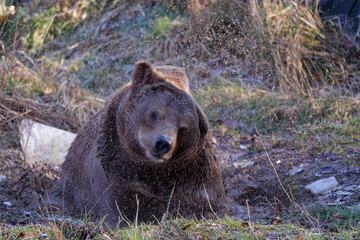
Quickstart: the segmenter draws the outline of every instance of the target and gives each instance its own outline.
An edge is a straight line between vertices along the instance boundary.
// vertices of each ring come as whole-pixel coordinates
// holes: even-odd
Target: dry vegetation
[[[278,1],[268,0],[230,1],[202,1],[208,3],[206,7],[200,4],[188,4],[188,9],[190,16],[190,24],[183,24],[179,27],[173,27],[154,48],[146,53],[165,57],[179,64],[183,64],[184,59],[191,59],[195,64],[206,59],[214,61],[216,66],[242,65],[241,71],[247,71],[248,75],[259,76],[272,89],[279,89],[287,93],[293,93],[311,97],[324,91],[334,91],[338,93],[354,95],[358,93],[360,84],[360,53],[359,48],[350,36],[343,33],[337,25],[332,22],[322,22],[319,16],[319,0],[313,1]],[[200,1],[188,1],[198,3]],[[150,56],[142,55],[147,58]]]
[[[85,1],[79,1],[71,8],[58,4],[53,7],[47,5],[41,6],[49,11],[34,11],[38,6],[31,6],[27,8],[22,8],[12,11],[13,7],[4,7],[9,11],[2,14],[0,20],[2,27],[0,32],[2,51],[0,65],[0,90],[1,101],[0,106],[1,128],[17,129],[16,125],[22,118],[29,118],[58,127],[74,131],[85,122],[89,114],[95,113],[103,101],[88,94],[80,88],[78,78],[69,68],[62,66],[61,62],[55,62],[40,56],[42,47],[45,41],[51,41],[53,37],[59,34],[70,24],[72,28],[77,25],[82,12],[89,4],[84,4]],[[64,20],[64,23],[54,26],[54,19],[58,21]]]
[[[250,51],[244,54],[251,57],[258,65],[256,69],[261,68],[255,73],[262,75],[269,71],[269,75],[265,75],[263,79],[273,88],[279,87],[279,89],[288,93],[295,93],[305,96],[313,96],[313,93],[326,89],[335,89],[343,93],[355,93],[359,92],[360,77],[360,52],[358,46],[355,46],[350,37],[341,32],[332,22],[321,23],[318,6],[319,1],[280,1],[266,0],[262,1],[252,0],[248,6],[242,2],[236,1],[229,1],[219,4],[220,16],[214,16],[211,20],[212,25],[206,24],[204,29],[210,29],[209,33],[213,33],[212,42],[216,42],[216,34],[225,41],[214,45],[215,49],[226,49],[232,54],[239,56],[243,55],[244,48],[251,47]],[[202,41],[207,37],[203,36],[198,39]],[[245,15],[246,11],[251,15]]]
[[[38,11],[38,5],[31,6],[27,12],[20,8],[16,13],[2,14],[2,28],[1,35],[5,37],[3,42],[5,46],[4,53],[14,55],[12,51],[23,51],[32,53],[31,58],[39,59],[48,50],[57,50],[65,45],[69,50],[73,47],[75,53],[84,56],[77,48],[87,42],[87,47],[94,47],[92,54],[109,54],[125,63],[136,61],[140,58],[179,65],[188,68],[190,75],[197,79],[207,75],[205,68],[233,67],[236,71],[244,73],[248,76],[258,77],[271,89],[279,89],[288,93],[295,93],[306,96],[311,96],[324,90],[350,94],[358,94],[360,81],[359,77],[360,61],[358,46],[332,22],[321,23],[317,6],[319,1],[274,1],[270,0],[260,1],[256,0],[246,1],[201,1],[189,1],[187,5],[178,1],[148,1],[142,5],[136,1],[56,1],[55,6],[51,1],[43,7],[48,11]],[[113,34],[107,26],[124,19],[130,14],[130,21],[145,13],[146,9],[154,4],[165,4],[168,14],[159,13],[153,18],[142,17],[144,23],[127,27],[127,22],[123,28],[128,31]],[[136,27],[151,32],[139,36]],[[143,25],[148,21],[153,25],[149,28]],[[79,34],[86,35],[86,39],[79,40]],[[43,59],[41,68],[48,68]],[[90,25],[90,21],[96,21],[99,25]],[[190,22],[186,22],[187,13],[190,17]],[[85,24],[85,28],[78,27]],[[126,8],[133,12],[128,13]],[[74,44],[69,46],[69,42]]]
[[[190,77],[195,96],[206,110],[217,135],[232,150],[238,148],[243,135],[256,136],[263,133],[265,140],[275,146],[283,144],[303,154],[317,154],[323,151],[337,151],[345,156],[348,145],[355,150],[359,148],[360,130],[360,53],[359,46],[334,23],[321,21],[317,6],[319,1],[299,0],[202,1],[188,0],[186,5],[183,1],[77,0],[48,0],[44,1],[31,1],[23,6],[10,7],[9,1],[0,1],[0,157],[5,156],[8,149],[19,149],[17,127],[22,118],[26,118],[75,132],[103,103],[102,99],[128,80],[134,62],[143,59],[156,63],[169,64],[185,67]],[[341,239],[354,239],[358,237],[359,223],[358,212],[327,208],[315,210],[310,215],[319,218],[311,222],[299,216],[289,216],[290,221],[300,225],[273,223],[266,225],[249,221],[239,221],[229,218],[212,221],[193,222],[182,219],[164,221],[157,225],[134,225],[127,229],[110,231],[97,224],[72,222],[43,221],[49,226],[30,225],[25,228],[0,224],[0,233],[7,239],[45,237],[60,239],[71,238],[128,239],[169,238],[176,239],[197,238],[302,239],[321,239],[322,234]],[[255,153],[264,151],[269,145],[254,149]]]
[[[336,26],[329,22],[324,24],[320,20],[318,8],[319,0],[316,1],[310,5],[312,1],[306,0],[304,4],[299,1],[290,1],[286,4],[273,4],[273,1],[265,0],[261,8],[254,0],[252,6],[252,11],[260,31],[264,32],[270,46],[275,65],[279,76],[279,85],[281,89],[290,92],[294,91],[300,94],[312,96],[314,91],[318,91],[326,87],[339,87],[346,91],[359,90],[359,75],[360,65],[359,50],[351,44],[351,40],[344,34],[339,31],[336,35]]]

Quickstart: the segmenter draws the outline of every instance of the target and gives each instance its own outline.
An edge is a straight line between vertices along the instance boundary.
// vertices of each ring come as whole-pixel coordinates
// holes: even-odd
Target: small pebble
[[[13,205],[11,202],[7,201],[5,202],[3,202],[3,204],[10,207],[10,206],[14,206]]]
[[[1,184],[5,182],[6,182],[7,179],[5,175],[0,175],[0,184]]]

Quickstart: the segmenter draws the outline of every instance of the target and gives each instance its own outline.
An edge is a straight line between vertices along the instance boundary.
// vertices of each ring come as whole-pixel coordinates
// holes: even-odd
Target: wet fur
[[[184,217],[208,217],[214,214],[223,215],[226,210],[226,202],[219,164],[213,152],[212,145],[208,136],[210,133],[206,117],[192,98],[194,109],[188,109],[198,120],[199,137],[193,147],[184,154],[164,163],[155,164],[148,161],[139,147],[135,137],[131,138],[131,124],[126,119],[131,109],[140,97],[139,94],[148,91],[168,91],[175,95],[186,97],[185,92],[166,81],[156,73],[149,64],[142,62],[137,64],[132,83],[127,85],[112,95],[103,108],[95,115],[89,121],[80,131],[72,144],[62,168],[62,176],[55,186],[50,190],[50,203],[59,207],[64,205],[66,209],[77,214],[81,212],[86,212],[97,218],[106,216],[106,222],[112,225],[116,224],[121,216],[133,222],[137,214],[138,220],[146,222],[160,220],[167,208],[172,190],[174,189],[170,202],[170,213]],[[137,200],[139,204],[139,208],[137,213]]]

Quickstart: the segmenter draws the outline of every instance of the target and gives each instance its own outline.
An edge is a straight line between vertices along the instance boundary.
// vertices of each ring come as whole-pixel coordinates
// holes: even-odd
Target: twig
[[[52,24],[55,18],[56,16],[57,18],[57,14],[55,14],[52,18],[50,23],[47,29],[45,35],[44,33],[44,37],[41,43],[42,44],[43,44],[49,31]]]
[[[258,238],[252,226],[251,221],[250,210],[249,205],[249,201],[250,200],[246,199],[247,210],[248,214],[248,219],[249,227],[251,231],[254,235],[257,240]]]
[[[167,208],[162,218],[161,223],[161,229],[159,235],[161,235],[164,230],[166,226],[166,223],[167,217],[169,213],[170,205],[171,201],[175,188],[176,185],[175,182],[171,192],[168,202]]]
[[[209,199],[209,196],[206,189],[205,184],[203,184],[204,189],[207,199],[210,209],[212,212],[216,217],[216,218],[220,218],[219,217],[215,212],[212,207],[211,203]]]
[[[20,114],[17,112],[10,109],[4,105],[0,103],[0,107],[1,107],[8,112],[13,115],[19,116]]]
[[[16,24],[14,36],[13,43],[14,41],[13,50],[14,51],[15,51],[16,43],[15,45],[17,36],[18,23],[19,21],[17,18]]]
[[[40,70],[39,69],[31,57],[30,57],[23,51],[18,50],[18,51],[15,52],[22,54],[23,56],[24,54],[25,59],[29,60],[39,73],[40,73]]]
[[[26,108],[30,108],[32,110],[36,112],[40,115],[42,115],[42,112],[35,107],[28,104],[24,103],[24,101],[15,101],[14,99],[10,98],[4,98],[4,100],[13,104],[13,106],[18,107]]]
[[[289,194],[283,185],[281,180],[273,163],[266,149],[265,145],[257,128],[255,124],[253,124],[257,134],[259,135],[259,138],[263,148],[266,154],[267,158],[271,165],[277,178],[280,185],[282,189],[283,190],[290,201],[295,207],[295,209],[299,209],[303,212],[304,212],[311,224],[315,226],[311,218],[312,218],[310,214],[307,212],[305,208],[303,208],[298,204],[297,204],[293,198],[291,198]]]
[[[9,15],[8,13],[4,22],[0,31],[0,36],[1,38],[4,29],[8,21],[10,13]]]
[[[169,212],[170,205],[171,201],[175,188],[176,185],[175,182],[171,192],[168,202],[167,208],[166,211],[163,216],[163,220],[164,220],[166,219]]]
[[[0,39],[1,48],[2,46],[4,61],[5,59],[5,48],[4,44]]]
[[[131,223],[129,219],[125,216],[123,216],[118,205],[117,201],[115,201],[116,206],[121,219],[122,220],[123,220],[129,225],[131,225]]]
[[[91,213],[91,212],[95,207],[106,192],[110,189],[113,184],[112,182],[103,192],[100,196],[96,201],[94,204],[86,214],[85,212],[85,219],[87,218],[87,214],[90,213]]]
[[[136,232],[138,229],[138,221],[139,207],[139,201],[138,196],[139,195],[135,194],[137,207],[136,215],[135,220],[135,226]],[[135,237],[136,239],[136,236]]]
[[[94,237],[92,235],[94,234],[96,229],[99,229],[101,224],[103,223],[104,219],[104,218],[100,221],[99,222],[92,230],[87,236],[85,239],[86,240],[91,239],[89,238]]]
[[[259,136],[260,141],[265,152],[268,160],[270,163],[273,169],[276,176],[281,187],[287,196],[288,198],[295,206],[296,208],[297,204],[294,201],[290,196],[287,191],[284,187],[281,180],[273,163],[269,156],[268,152],[267,151],[264,143],[261,137],[255,124],[254,125],[256,132]]]

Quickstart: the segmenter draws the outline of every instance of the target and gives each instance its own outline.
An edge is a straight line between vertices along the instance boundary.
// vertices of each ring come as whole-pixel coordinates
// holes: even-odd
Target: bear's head
[[[148,164],[159,164],[174,163],[180,160],[183,162],[194,157],[202,149],[208,129],[208,123],[203,113],[194,99],[189,94],[162,78],[151,65],[145,62],[139,62],[136,65],[133,75],[132,83],[128,86],[129,90],[121,102],[117,110],[117,132],[120,140],[127,152],[135,157],[136,161],[142,162]]]

